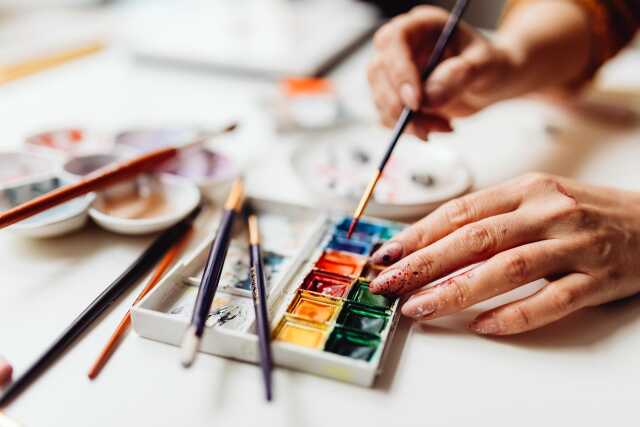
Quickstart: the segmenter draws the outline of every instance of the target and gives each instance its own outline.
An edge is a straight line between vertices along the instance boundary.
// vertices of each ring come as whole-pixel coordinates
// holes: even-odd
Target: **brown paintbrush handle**
[[[91,192],[100,190],[120,181],[125,180],[152,169],[167,160],[175,156],[179,152],[176,148],[170,147],[153,151],[132,159],[123,161],[96,171],[80,181],[62,187],[13,208],[0,214],[0,229],[32,216],[77,197]]]

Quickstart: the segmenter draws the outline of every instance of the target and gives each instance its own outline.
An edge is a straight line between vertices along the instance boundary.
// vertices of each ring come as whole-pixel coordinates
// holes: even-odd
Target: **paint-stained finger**
[[[545,225],[527,210],[516,210],[516,211],[486,218],[458,229],[445,237],[428,246],[408,255],[387,269],[370,284],[372,292],[383,293],[404,294],[424,286],[465,266],[487,259],[500,252],[525,244],[540,240]]]
[[[13,371],[12,367],[4,358],[0,356],[0,386],[2,386],[8,383],[11,379]]]
[[[546,240],[520,246],[498,254],[479,266],[460,275],[453,277],[438,285],[419,291],[411,296],[402,307],[402,313],[417,320],[428,320],[451,314],[541,278],[567,270],[572,262],[570,254],[572,247],[569,243],[559,240]]]
[[[389,265],[414,252],[438,240],[465,225],[493,215],[497,215],[515,210],[522,201],[522,192],[514,191],[515,182],[508,182],[458,198],[446,203],[424,218],[401,232],[391,241],[386,244],[372,255],[372,262],[376,264]]]
[[[592,305],[597,297],[597,283],[592,276],[581,273],[572,273],[549,284],[533,295],[523,299],[504,305],[480,315],[469,326],[474,332],[485,335],[512,335],[536,329],[558,320],[584,307]]]

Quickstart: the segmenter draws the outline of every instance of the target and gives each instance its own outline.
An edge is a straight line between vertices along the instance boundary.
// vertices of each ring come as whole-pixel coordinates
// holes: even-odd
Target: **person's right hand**
[[[490,40],[467,25],[461,22],[448,48],[444,58],[424,84],[420,80],[421,71],[426,65],[436,42],[448,18],[448,13],[442,9],[430,6],[418,6],[408,13],[394,18],[377,32],[374,38],[376,54],[368,69],[368,78],[382,123],[386,126],[393,126],[405,105],[417,112],[407,130],[426,140],[429,131],[451,131],[449,118],[469,115],[496,101],[511,96],[509,83],[517,68],[517,49],[498,39]]]

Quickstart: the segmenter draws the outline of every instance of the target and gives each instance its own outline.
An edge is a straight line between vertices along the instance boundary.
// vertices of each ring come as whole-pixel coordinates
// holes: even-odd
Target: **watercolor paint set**
[[[368,218],[364,219],[350,240],[345,238],[351,217],[337,215],[306,207],[261,199],[248,198],[247,207],[258,215],[267,281],[267,307],[271,328],[273,357],[276,365],[370,387],[381,370],[400,314],[396,299],[370,293],[368,284],[377,274],[376,266],[369,264],[369,257],[383,242],[393,237],[404,225],[398,223]],[[259,359],[254,310],[251,297],[247,232],[242,221],[237,221],[222,273],[222,278],[209,313],[206,330],[201,343],[201,352],[257,363]],[[179,346],[189,323],[210,243],[209,239],[173,268],[157,286],[132,311],[133,327],[140,336]]]

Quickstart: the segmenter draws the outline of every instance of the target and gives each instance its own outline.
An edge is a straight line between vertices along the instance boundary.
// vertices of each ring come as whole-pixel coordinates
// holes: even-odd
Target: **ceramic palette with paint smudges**
[[[250,198],[247,203],[259,216],[263,251],[273,259],[269,276],[267,302],[271,324],[274,361],[277,365],[366,386],[372,385],[383,364],[385,350],[389,348],[399,315],[398,301],[369,293],[368,280],[373,273],[367,261],[375,248],[402,228],[401,224],[384,221],[365,219],[355,239],[347,242],[343,237],[350,218],[291,204]],[[142,336],[179,346],[188,321],[210,241],[202,246],[172,270],[142,302],[132,310],[134,328]],[[250,296],[243,281],[249,270],[241,253],[246,252],[246,231],[237,226],[225,265],[223,276],[216,298],[228,301],[228,306],[241,306],[243,321],[211,323],[203,337],[201,351],[256,363],[259,359],[254,317]],[[219,304],[211,309],[211,314],[221,308]]]
[[[443,203],[468,191],[472,184],[471,174],[459,155],[447,145],[436,142],[423,143],[411,135],[405,135],[393,154],[368,206],[367,214],[388,218],[412,218],[427,213]],[[389,130],[364,123],[338,128],[308,136],[292,154],[291,165],[302,183],[325,205],[335,206],[346,211],[352,211],[368,184],[386,147],[379,142],[388,139]]]

